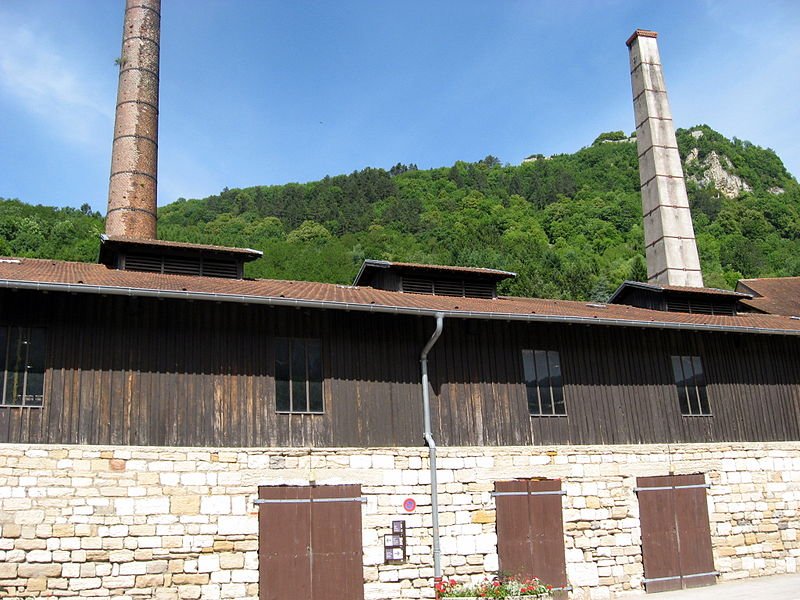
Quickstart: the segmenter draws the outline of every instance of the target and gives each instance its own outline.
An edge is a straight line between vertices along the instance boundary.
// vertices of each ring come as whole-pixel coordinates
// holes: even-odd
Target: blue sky
[[[476,161],[490,153],[514,165],[531,153],[574,152],[605,130],[634,130],[626,41],[636,27],[657,30],[675,122],[680,128],[705,123],[722,132],[774,149],[796,177],[800,169],[800,1],[738,0],[492,0],[378,1],[162,0],[159,204],[216,193],[226,187],[309,181],[370,166],[388,168],[399,161],[425,168],[450,165],[457,160]],[[95,210],[105,211],[119,54],[124,0],[0,0],[0,197],[15,197],[30,203],[77,206],[87,201]]]

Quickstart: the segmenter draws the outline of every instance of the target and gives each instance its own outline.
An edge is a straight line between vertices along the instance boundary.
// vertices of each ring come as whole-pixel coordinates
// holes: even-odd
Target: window
[[[295,338],[280,338],[276,340],[275,353],[276,407],[277,412],[300,413],[323,413],[322,382],[321,341]]]
[[[566,409],[563,394],[559,353],[551,350],[522,350],[525,385],[526,383],[529,414],[537,416],[566,416]]]
[[[0,328],[0,361],[3,366],[3,385],[0,406],[41,407],[43,402],[45,341],[45,330],[40,328],[30,328],[9,326]]]
[[[688,416],[703,416],[712,415],[706,391],[706,383],[701,358],[697,356],[678,356],[674,355],[671,357],[675,381],[677,387],[680,407],[683,415]]]

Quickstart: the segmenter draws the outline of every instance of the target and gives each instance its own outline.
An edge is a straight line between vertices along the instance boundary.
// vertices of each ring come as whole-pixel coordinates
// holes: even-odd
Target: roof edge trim
[[[632,320],[605,318],[534,314],[492,313],[465,311],[423,309],[385,305],[369,305],[345,302],[285,298],[270,296],[250,296],[244,295],[181,291],[65,283],[54,283],[1,279],[0,288],[58,292],[186,300],[194,300],[293,307],[301,307],[377,313],[435,317],[441,315],[450,318],[467,318],[489,320],[560,323],[704,331],[800,336],[800,330],[789,330],[755,327]]]

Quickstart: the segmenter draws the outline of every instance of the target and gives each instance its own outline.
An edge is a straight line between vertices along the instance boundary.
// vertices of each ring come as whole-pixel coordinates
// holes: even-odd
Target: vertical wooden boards
[[[91,295],[1,291],[4,322],[47,327],[44,408],[0,407],[0,442],[210,446],[318,447],[413,446],[422,445],[422,392],[420,384],[420,352],[434,329],[433,317],[371,314],[355,311],[283,308],[220,302],[199,302]],[[446,318],[442,336],[429,355],[433,433],[438,444],[445,446],[779,441],[800,439],[800,339],[786,336],[657,330],[622,327]],[[324,412],[320,414],[279,414],[276,409],[274,340],[278,337],[320,341],[322,350]],[[528,411],[521,353],[527,349],[559,352],[567,416],[531,416]],[[682,416],[671,366],[672,355],[701,357],[712,415]]]

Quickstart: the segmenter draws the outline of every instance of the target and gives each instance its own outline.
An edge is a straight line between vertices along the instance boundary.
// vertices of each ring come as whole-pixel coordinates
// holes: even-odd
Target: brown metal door
[[[341,485],[339,486],[324,486],[312,488],[312,498],[311,541],[313,564],[311,572],[313,596],[308,597],[317,600],[364,600],[363,569],[362,531],[360,485]]]
[[[259,487],[259,499],[267,501],[259,505],[259,600],[283,600],[290,597],[311,598],[311,534],[310,487]]]
[[[667,591],[681,588],[680,573],[679,549],[675,516],[674,497],[672,491],[672,476],[664,477],[643,477],[637,478],[643,561],[646,591],[651,592]]]
[[[716,573],[714,565],[707,503],[705,478],[703,474],[674,476],[675,492],[674,490],[677,531],[680,548],[681,574],[684,588],[714,585],[716,581]]]
[[[646,477],[637,478],[645,583],[647,592],[657,592],[709,585],[716,583],[705,491],[706,487],[704,474]]]
[[[284,600],[291,597],[325,600],[363,600],[361,501],[359,485],[342,485],[338,486],[259,487],[259,600]]]
[[[526,577],[534,576],[555,588],[567,589],[562,512],[562,494],[560,480],[519,480],[495,483],[499,567],[502,574]],[[554,597],[566,597],[566,592],[557,592]]]
[[[495,482],[496,522],[499,567],[502,573],[511,574],[533,574],[533,553],[531,535],[530,514],[527,495],[528,486],[526,481]]]

